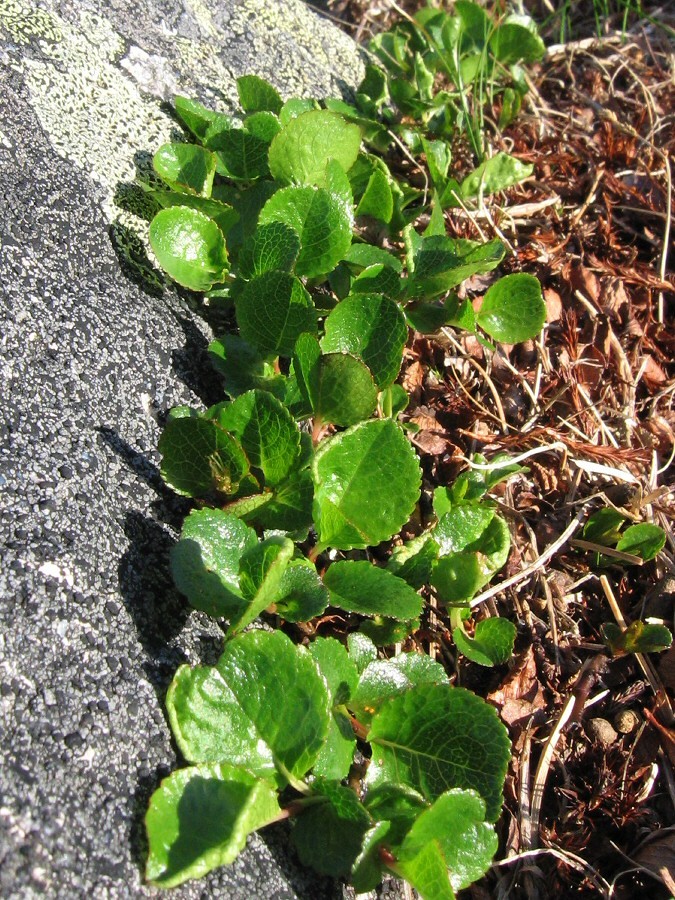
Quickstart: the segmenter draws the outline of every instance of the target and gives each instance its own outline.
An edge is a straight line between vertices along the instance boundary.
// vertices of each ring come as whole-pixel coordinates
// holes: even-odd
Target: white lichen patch
[[[315,92],[317,86],[325,95],[338,93],[341,84],[356,85],[364,75],[364,65],[356,45],[350,38],[327,21],[312,13],[304,3],[296,2],[270,3],[266,0],[243,0],[237,4],[227,26],[234,32],[251,37],[250,57],[261,65],[261,71],[255,72],[270,79],[287,96],[308,94],[308,80],[312,79],[309,93]],[[286,45],[283,62],[270,53],[270,34],[275,36],[274,45],[278,46],[282,42]]]
[[[195,20],[207,37],[216,38],[220,35],[215,24],[210,10],[206,3],[201,0],[186,0],[186,5],[191,12]]]
[[[0,0],[0,36],[9,37],[8,48],[24,77],[36,115],[53,148],[102,187],[102,211],[109,222],[118,221],[144,235],[147,225],[130,212],[122,212],[113,201],[119,186],[135,181],[134,155],[149,155],[175,134],[175,122],[160,110],[158,100],[168,100],[176,93],[200,97],[218,108],[237,106],[236,76],[252,71],[270,79],[285,96],[336,92],[340,83],[355,84],[361,76],[362,64],[355,45],[332,25],[314,15],[298,0],[270,3],[266,0],[241,0],[211,10],[205,0],[183,0],[185,12],[193,20],[204,40],[195,40],[171,33],[171,52],[166,51],[167,24],[157,22],[158,50],[151,34],[128,35],[126,40],[105,17],[86,8],[77,10],[78,20],[67,21],[52,11],[57,7],[55,0],[42,0],[39,8],[25,0]],[[39,44],[40,54],[17,53],[15,45]]]
[[[148,52],[132,44],[127,55],[120,60],[120,67],[129,73],[143,91],[170,102],[179,91],[179,84],[175,73],[164,56],[146,53]]]
[[[137,84],[114,64],[125,48],[124,42],[105,19],[83,10],[77,29],[62,21],[58,23],[62,33],[61,42],[48,48],[49,62],[24,59],[24,72],[33,107],[45,132],[57,153],[73,162],[105,189],[104,212],[111,222],[118,212],[112,203],[117,182],[129,182],[135,179],[134,152],[152,151],[171,137],[172,121],[160,111],[156,102],[144,96]]]
[[[0,0],[0,31],[9,36],[16,44],[25,45],[35,39],[54,43],[61,41],[61,31],[54,17],[42,10],[34,8],[19,0]]]

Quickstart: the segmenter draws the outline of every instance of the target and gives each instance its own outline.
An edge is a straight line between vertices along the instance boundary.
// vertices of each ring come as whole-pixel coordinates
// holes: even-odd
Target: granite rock
[[[135,170],[177,128],[163,103],[177,91],[227,110],[235,95],[235,77],[251,71],[269,78],[284,95],[334,93],[358,78],[361,65],[353,43],[297,0],[152,0],[148,4],[123,0],[0,0],[0,366],[1,433],[0,442],[0,729],[0,895],[4,897],[122,898],[154,895],[142,882],[144,855],[143,813],[152,790],[177,762],[163,708],[165,689],[180,662],[214,661],[220,645],[210,620],[189,611],[172,587],[166,563],[186,505],[161,485],[156,448],[161,418],[172,405],[214,400],[204,353],[210,330],[184,297],[167,287],[146,256],[131,198]],[[329,898],[343,896],[342,886],[302,871],[282,829],[251,838],[247,850],[232,866],[174,891],[176,898]]]

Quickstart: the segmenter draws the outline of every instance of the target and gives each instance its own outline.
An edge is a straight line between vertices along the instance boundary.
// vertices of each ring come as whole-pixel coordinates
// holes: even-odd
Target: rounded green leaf
[[[420,615],[422,607],[422,597],[404,581],[385,569],[381,569],[367,561],[344,560],[332,564],[324,576],[324,582],[330,593],[331,605],[353,612],[357,612],[366,615],[381,615],[403,621],[408,621]]]
[[[546,317],[546,309],[539,281],[534,276],[524,273],[516,273],[502,278],[488,289],[477,317],[477,322],[493,339],[507,343],[514,344],[536,337],[543,327]]]
[[[174,738],[184,758],[191,763],[210,763],[219,762],[245,767],[257,776],[284,785],[286,780],[277,776],[272,750],[260,737],[254,723],[243,710],[237,698],[215,667],[182,665],[177,671],[167,693],[166,704],[168,716]]]
[[[611,507],[606,507],[598,510],[589,517],[583,529],[583,537],[588,541],[609,546],[615,545],[620,538],[620,531],[626,521],[626,517]]]
[[[315,484],[314,517],[321,545],[342,549],[363,548],[376,545],[397,533],[411,515],[420,494],[421,474],[419,463],[411,445],[398,425],[391,418],[361,423],[321,444],[313,459],[312,472]]]
[[[431,583],[442,602],[450,604],[463,605],[467,603],[482,586],[486,583],[487,579],[477,553],[461,552],[440,558],[434,565],[432,574]]]
[[[627,528],[616,545],[616,550],[636,555],[647,561],[653,559],[661,550],[665,544],[666,536],[664,529],[650,523],[640,523]]]
[[[160,177],[175,188],[185,190],[204,197],[209,197],[216,168],[216,158],[211,152],[202,147],[193,144],[179,143],[168,143],[161,146],[153,158],[153,165],[155,170]]]
[[[292,228],[281,222],[272,222],[258,227],[251,240],[246,242],[240,252],[238,262],[239,274],[246,279],[274,270],[288,272],[292,270],[300,249],[299,237]]]
[[[507,188],[522,181],[533,173],[533,165],[523,163],[516,158],[500,152],[483,163],[465,178],[460,187],[461,196],[465,198],[476,197],[481,191],[485,196]]]
[[[319,361],[315,403],[313,410],[317,419],[343,427],[348,427],[369,418],[376,408],[378,391],[372,375],[365,363],[354,355],[338,352],[322,355]]]
[[[180,119],[185,125],[200,141],[204,139],[209,128],[215,123],[225,123],[229,121],[228,117],[221,113],[214,112],[196,101],[176,95],[174,99],[175,109]]]
[[[360,357],[371,371],[379,388],[383,389],[395,380],[399,372],[402,356],[408,333],[404,315],[396,303],[380,294],[354,294],[339,303],[325,320],[325,335],[321,343],[324,352],[348,352]]]
[[[471,543],[479,539],[495,516],[495,509],[486,506],[473,504],[454,507],[441,517],[433,532],[433,537],[439,548],[439,555],[443,556],[464,550]]]
[[[425,654],[412,652],[399,654],[391,659],[371,662],[363,672],[349,703],[349,707],[358,714],[359,721],[368,724],[376,710],[380,708],[384,702],[396,695],[408,690],[415,685],[425,683],[438,684],[447,683],[448,678],[442,666]]]
[[[527,16],[511,15],[494,32],[490,39],[490,48],[498,61],[505,65],[511,65],[521,61],[529,63],[542,59],[546,51],[546,46],[537,32],[536,24]]]
[[[400,277],[392,267],[380,263],[362,270],[351,282],[351,293],[382,294],[388,297],[395,298],[401,293],[402,282]]]
[[[509,620],[499,617],[490,617],[477,624],[474,637],[470,638],[461,627],[453,628],[453,638],[458,649],[462,653],[469,659],[477,664],[489,667],[506,663],[512,656],[514,643],[517,632],[516,628]]]
[[[301,778],[313,765],[326,738],[329,724],[330,698],[326,683],[315,662],[307,651],[294,645],[281,631],[272,632],[251,631],[226,643],[224,652],[217,665],[218,670],[236,697],[242,709],[255,725],[258,735],[272,750],[275,762],[296,777]]]
[[[218,405],[213,411],[212,416],[220,426],[237,438],[253,467],[262,471],[267,486],[277,486],[295,470],[300,453],[300,431],[294,419],[284,405],[267,391],[253,390],[241,395],[231,402]]]
[[[210,198],[172,191],[153,191],[151,197],[164,209],[177,206],[185,206],[203,213],[215,222],[225,237],[229,231],[237,222],[240,216],[230,205]]]
[[[498,839],[493,827],[485,821],[485,803],[478,793],[472,790],[453,789],[440,796],[429,809],[422,812],[411,828],[397,854],[398,860],[402,862],[413,859],[431,843],[438,845],[449,873],[450,880],[453,890],[457,891],[467,887],[482,876],[488,869],[498,847]]]
[[[278,114],[283,106],[283,102],[278,92],[268,81],[255,75],[246,75],[237,78],[237,89],[241,106],[245,112],[269,111]]]
[[[298,559],[290,562],[282,577],[277,597],[275,602],[277,614],[283,619],[293,622],[305,622],[324,612],[329,602],[329,592],[319,577],[313,565],[304,559]]]
[[[300,392],[317,420],[347,427],[370,417],[377,405],[378,391],[371,372],[362,360],[348,353],[334,353],[322,354],[319,343],[313,335],[303,333],[296,343],[293,360],[294,370]]]
[[[282,221],[299,235],[301,247],[295,267],[297,274],[312,277],[328,274],[335,268],[349,248],[352,236],[352,219],[342,197],[334,195],[324,188],[306,186],[284,188],[276,192],[267,202],[260,213],[259,226]]]
[[[310,295],[298,279],[285,272],[271,271],[255,277],[247,284],[238,298],[236,306],[237,319],[242,337],[262,353],[271,356],[290,356],[298,338],[303,332],[316,333],[317,327],[315,310]]]
[[[215,422],[204,418],[183,417],[169,421],[160,439],[158,448],[163,457],[160,470],[163,478],[177,492],[188,496],[205,497],[217,492],[228,494],[235,493],[239,484],[248,471],[248,461],[239,443]]]
[[[284,184],[322,184],[328,159],[336,160],[346,172],[351,168],[358,154],[361,141],[361,133],[359,127],[348,123],[340,116],[326,110],[310,110],[290,120],[272,142],[269,152],[269,167],[273,178]]]
[[[202,212],[183,206],[177,206],[161,210],[152,220],[149,235],[151,246],[159,263],[169,276],[184,287],[197,291],[207,291],[216,283],[223,280],[228,269],[227,254],[223,235],[216,223]]]
[[[192,606],[214,616],[228,617],[242,606],[243,601],[239,586],[239,565],[242,554],[257,543],[256,533],[240,519],[221,510],[207,508],[192,511],[184,523],[180,539],[171,551],[171,570],[176,587],[186,596]]]
[[[149,846],[146,877],[149,881],[166,888],[178,885],[189,879],[202,877],[213,869],[231,863],[245,846],[247,836],[273,821],[280,813],[275,790],[268,782],[258,779],[246,770],[223,764],[183,768],[166,778],[152,796],[145,820]]]
[[[387,176],[379,169],[375,169],[370,177],[365,191],[359,202],[356,212],[357,216],[366,215],[385,223],[390,223],[394,209],[394,203],[392,191]]]
[[[504,781],[510,757],[510,745],[506,730],[493,707],[468,690],[444,685],[423,684],[414,687],[384,704],[372,721],[369,737],[373,750],[367,777],[368,784],[374,786],[390,782],[407,784],[432,801],[452,788],[474,789],[486,802],[486,819],[492,823],[499,816]]]

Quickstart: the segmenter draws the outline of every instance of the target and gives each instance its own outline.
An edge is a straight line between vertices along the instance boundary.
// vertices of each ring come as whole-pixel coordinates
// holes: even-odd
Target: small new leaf
[[[540,283],[534,276],[524,273],[516,273],[502,278],[488,289],[477,317],[477,323],[494,339],[505,343],[514,344],[536,337],[541,330],[546,320],[546,310]]]

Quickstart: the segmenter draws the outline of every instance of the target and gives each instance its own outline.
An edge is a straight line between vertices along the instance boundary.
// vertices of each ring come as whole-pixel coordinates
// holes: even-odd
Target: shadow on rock
[[[291,828],[288,822],[277,823],[258,832],[260,838],[268,849],[285,880],[299,897],[311,897],[315,900],[343,900],[344,894],[341,883],[333,879],[320,875],[313,870],[303,866],[292,847],[291,838]]]
[[[125,518],[124,531],[130,542],[129,548],[120,561],[118,571],[120,588],[124,602],[135,624],[138,637],[148,656],[146,667],[148,678],[162,698],[177,667],[186,660],[185,654],[174,642],[184,628],[190,609],[185,600],[174,588],[170,572],[170,552],[175,541],[157,522],[136,512],[129,512]]]
[[[144,820],[149,804],[150,798],[163,779],[169,775],[172,770],[170,766],[160,766],[154,773],[142,776],[138,779],[137,786],[132,798],[129,811],[130,815],[129,843],[132,860],[141,872],[141,878],[143,876],[149,848]]]
[[[181,328],[185,337],[185,344],[183,348],[172,350],[172,367],[178,378],[208,407],[225,399],[222,383],[210,361],[208,353],[208,340],[200,329],[189,316],[176,314],[175,319]]]

